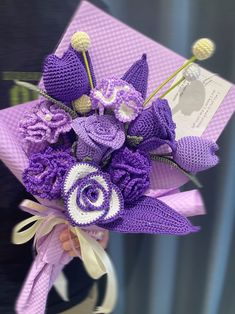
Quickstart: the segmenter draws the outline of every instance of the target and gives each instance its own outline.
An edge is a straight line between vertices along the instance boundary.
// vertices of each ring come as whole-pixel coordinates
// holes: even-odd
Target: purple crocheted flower
[[[125,147],[114,154],[110,165],[108,171],[111,177],[113,183],[118,186],[122,193],[124,198],[125,202],[132,202],[138,199],[148,188],[150,184],[149,174],[150,172],[150,161],[148,156],[143,152],[138,150],[134,152]]]
[[[82,226],[98,223],[110,222],[117,218],[123,209],[123,198],[118,188],[111,182],[110,177],[107,173],[103,173],[99,168],[92,164],[86,163],[77,163],[69,169],[65,177],[63,189],[66,212],[70,220],[73,225]]]
[[[43,101],[35,106],[33,109],[26,113],[21,121],[20,120],[19,127],[20,137],[22,138],[23,142],[40,144],[41,143],[56,143],[60,135],[69,132],[71,129],[71,124],[72,120],[70,115],[56,105],[46,101]]]
[[[99,116],[97,115],[93,115],[88,117],[81,117],[73,120],[72,127],[78,136],[77,149],[76,155],[78,160],[82,161],[87,157],[98,163],[104,158],[105,158],[113,151],[119,149],[123,145],[125,140],[125,136],[124,127],[122,123],[117,120],[114,116],[108,115]]]
[[[204,139],[200,137],[194,136],[187,136],[189,137],[184,137],[180,139],[177,143],[177,147],[176,151],[174,155],[174,159],[181,167],[187,171],[194,173],[200,172],[210,168],[214,166],[218,163],[219,159],[215,154],[218,149],[218,145],[214,142],[210,140]]]
[[[166,99],[157,99],[152,105],[151,107],[143,111],[135,121],[131,122],[129,126],[128,133],[131,136],[139,136],[143,137],[143,140],[138,147],[140,149],[150,151],[155,149],[159,147],[164,144],[168,144],[174,152],[176,148],[175,134],[175,130],[176,126],[172,119],[172,115],[171,110]]]
[[[129,122],[135,119],[139,115],[143,108],[143,103],[144,101],[140,93],[130,84],[121,79],[112,78],[108,79],[104,79],[98,84],[96,88],[91,91],[91,97],[92,101],[93,109],[99,108],[101,114],[103,114],[105,108],[109,108],[113,109],[116,117],[120,121],[124,122]]]
[[[42,198],[51,200],[52,199],[59,199],[61,196],[61,189],[64,176],[67,170],[76,162],[75,158],[71,156],[70,152],[67,148],[66,150],[62,148],[58,149],[54,149],[50,147],[41,153],[32,154],[29,159],[29,166],[23,173],[23,181],[27,191]]]

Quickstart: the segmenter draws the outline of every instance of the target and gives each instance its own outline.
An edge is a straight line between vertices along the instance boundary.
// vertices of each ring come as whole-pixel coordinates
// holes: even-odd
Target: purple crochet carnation
[[[87,117],[81,117],[73,120],[72,126],[78,137],[76,157],[81,161],[87,157],[98,163],[104,158],[106,158],[109,154],[115,150],[119,149],[124,143],[125,139],[125,135],[124,128],[123,124],[117,120],[114,116],[108,115],[98,116],[94,115]]]
[[[148,156],[143,152],[138,150],[134,152],[125,147],[114,154],[110,165],[108,171],[111,177],[113,183],[118,186],[122,193],[124,198],[125,202],[132,202],[136,200],[149,188],[150,182],[149,176],[150,170],[150,161]]]
[[[172,113],[167,101],[168,100],[162,99],[157,99],[152,105],[151,107],[143,111],[136,120],[131,122],[129,126],[128,133],[131,136],[138,136],[143,137],[143,140],[137,148],[148,151],[154,150],[164,144],[168,144],[174,152],[176,148],[175,134],[175,130],[176,126],[172,119]]]
[[[71,124],[72,120],[70,115],[56,105],[51,103],[47,101],[43,101],[38,104],[31,110],[26,113],[22,119],[19,124],[19,132],[23,142],[39,144],[48,142],[49,143],[56,143],[60,135],[69,132],[71,129]]]
[[[23,181],[27,191],[44,199],[59,199],[61,196],[61,189],[64,177],[66,172],[77,160],[73,157],[68,149],[59,148],[61,149],[54,149],[50,147],[41,153],[32,154],[29,159],[29,166],[23,173]]]
[[[64,180],[63,189],[66,211],[69,219],[73,225],[81,226],[90,225],[98,222],[103,223],[112,221],[117,218],[123,209],[123,198],[121,193],[117,187],[112,183],[108,174],[103,172],[95,165],[81,162],[74,165],[68,170]]]
[[[93,109],[99,108],[102,115],[105,108],[109,108],[113,109],[116,117],[119,121],[124,122],[129,122],[135,119],[139,115],[143,108],[143,103],[144,101],[140,93],[141,92],[136,91],[134,87],[121,79],[112,78],[108,79],[104,79],[98,84],[96,88],[91,91],[91,95]]]

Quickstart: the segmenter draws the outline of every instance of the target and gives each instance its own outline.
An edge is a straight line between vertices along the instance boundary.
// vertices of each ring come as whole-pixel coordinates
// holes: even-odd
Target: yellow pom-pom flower
[[[91,111],[92,107],[91,100],[89,96],[88,95],[84,95],[74,101],[73,102],[73,106],[77,113],[78,112],[80,114],[85,114]]]
[[[87,51],[90,45],[90,38],[88,34],[84,32],[79,32],[81,31],[74,33],[72,37],[71,38],[71,46],[72,46],[74,50],[79,51]]]
[[[215,50],[215,45],[213,41],[207,38],[202,38],[200,39],[199,39],[193,44],[192,49],[193,55],[199,60],[204,60],[210,57],[211,57]]]

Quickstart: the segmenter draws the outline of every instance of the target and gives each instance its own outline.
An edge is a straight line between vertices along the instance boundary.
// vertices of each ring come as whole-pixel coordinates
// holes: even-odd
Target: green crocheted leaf
[[[139,136],[133,136],[127,135],[127,141],[129,145],[133,146],[137,146],[143,141],[143,137]]]
[[[198,179],[192,174],[186,171],[182,168],[172,159],[168,157],[156,155],[154,154],[150,154],[150,159],[152,160],[161,162],[169,165],[179,170],[180,171],[185,175],[199,188],[203,187],[202,186],[202,185]]]

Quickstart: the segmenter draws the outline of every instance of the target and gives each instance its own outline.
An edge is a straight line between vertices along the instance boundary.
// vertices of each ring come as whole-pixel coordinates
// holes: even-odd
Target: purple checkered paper
[[[113,76],[122,77],[131,64],[141,57],[143,53],[147,53],[149,68],[149,75],[148,94],[152,91],[172,73],[180,66],[184,63],[185,59],[177,54],[150,39],[103,12],[99,9],[87,2],[83,1],[74,16],[56,50],[56,54],[61,57],[69,45],[72,34],[78,30],[87,32],[91,38],[92,44],[89,50],[93,64],[97,81],[103,78]],[[204,208],[199,195],[196,191],[180,193],[175,189],[189,179],[176,169],[161,163],[154,163],[151,174],[151,188],[160,190],[150,192],[151,196],[158,197],[186,216],[190,216],[204,213]],[[22,172],[27,167],[28,161],[27,157],[22,148],[18,133],[18,125],[19,121],[27,110],[38,101],[33,101],[0,111],[0,158],[18,179],[22,182]],[[42,262],[38,254],[31,269],[32,277],[28,277],[27,285],[24,287],[17,305],[17,313],[31,313],[32,307],[39,313],[43,313],[45,308],[46,296],[47,290],[34,297],[35,289],[32,293],[31,285],[42,287],[46,281],[48,285],[48,290],[54,280],[53,271],[57,273],[61,269],[60,265],[50,268],[48,274],[42,271],[39,277],[37,272],[38,270],[37,263],[42,267],[48,267],[48,260]],[[204,133],[203,137],[216,141],[233,113],[235,108],[235,89],[234,85],[224,99]],[[55,255],[59,257],[62,253],[59,245]],[[54,202],[47,202],[37,199],[44,204],[52,205]],[[35,304],[30,302],[28,298],[38,300]],[[38,281],[33,283],[29,280],[34,280],[35,276],[38,276]],[[59,227],[54,230],[53,234],[58,235]],[[194,211],[190,212],[190,207],[193,202],[194,206]],[[163,189],[172,189],[173,192],[165,191]],[[55,257],[49,264],[57,259]],[[26,307],[31,304],[30,308]]]

